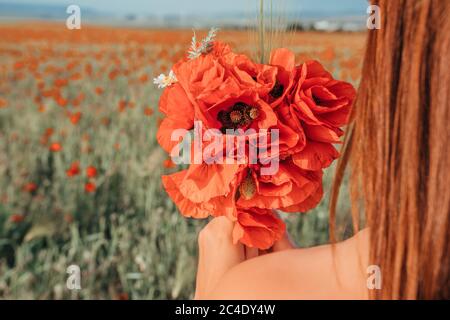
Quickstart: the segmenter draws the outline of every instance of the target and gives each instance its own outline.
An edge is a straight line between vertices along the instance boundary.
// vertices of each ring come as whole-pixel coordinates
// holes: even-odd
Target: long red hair
[[[332,239],[334,235],[337,199],[346,167],[350,172],[350,190],[354,225],[359,228],[359,213],[363,213],[366,226],[370,227],[370,263],[381,267],[382,275],[382,289],[371,291],[373,298],[392,299],[427,299],[450,298],[449,268],[450,264],[449,242],[450,176],[449,132],[450,82],[450,1],[444,0],[374,0],[372,4],[380,6],[381,18],[381,30],[368,30],[368,39],[361,83],[352,116],[352,123],[348,129],[337,170],[332,194],[330,227]]]

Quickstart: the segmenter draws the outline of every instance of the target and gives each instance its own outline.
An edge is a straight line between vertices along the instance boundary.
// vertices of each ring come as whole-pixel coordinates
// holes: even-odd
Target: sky
[[[98,11],[116,14],[141,14],[164,15],[196,15],[240,12],[244,13],[255,12],[259,2],[258,0],[94,0],[0,0],[0,3],[29,4],[46,4],[67,6],[71,4],[78,4],[83,10],[83,7],[94,9]],[[368,5],[367,0],[273,0],[276,5],[285,10],[299,12],[303,11],[316,12],[332,13],[352,12],[350,13],[360,12],[363,16]]]

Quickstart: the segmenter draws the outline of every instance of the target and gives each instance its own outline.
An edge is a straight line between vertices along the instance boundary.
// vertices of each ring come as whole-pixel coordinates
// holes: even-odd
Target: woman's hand
[[[225,217],[217,217],[212,220],[200,231],[198,239],[199,251],[199,260],[198,265],[196,286],[195,299],[205,299],[208,295],[215,287],[222,276],[233,267],[245,260],[245,252],[243,244],[233,244],[232,239],[233,222]]]
[[[199,258],[197,275],[195,299],[206,299],[208,294],[212,292],[223,275],[235,266],[247,260],[267,253],[291,249],[295,248],[286,232],[281,240],[275,243],[271,249],[266,251],[261,251],[255,248],[250,248],[243,245],[241,243],[233,244],[232,239],[233,222],[225,217],[219,217],[212,220],[200,231],[198,240],[199,248]]]

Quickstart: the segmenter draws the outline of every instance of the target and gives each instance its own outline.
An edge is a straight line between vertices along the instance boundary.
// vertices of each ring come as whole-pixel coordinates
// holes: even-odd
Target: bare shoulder
[[[366,274],[366,268],[368,264],[369,234],[368,230],[364,230],[353,237],[334,246],[327,245],[305,249],[288,250],[270,254],[249,260],[236,266],[224,275],[210,298],[215,299],[367,299]]]

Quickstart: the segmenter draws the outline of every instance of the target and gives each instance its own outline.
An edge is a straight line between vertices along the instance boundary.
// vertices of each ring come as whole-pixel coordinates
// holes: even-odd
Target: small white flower
[[[170,74],[167,76],[165,74],[161,74],[157,77],[153,79],[153,83],[159,86],[157,87],[160,89],[161,89],[165,88],[177,82],[177,80],[176,76],[172,70],[168,73]]]

